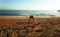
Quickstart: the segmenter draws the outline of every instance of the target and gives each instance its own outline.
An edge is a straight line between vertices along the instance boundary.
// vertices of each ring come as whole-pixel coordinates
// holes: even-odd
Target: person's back
[[[30,16],[28,20],[28,24],[27,27],[28,29],[32,29],[34,25],[34,17],[32,16]]]

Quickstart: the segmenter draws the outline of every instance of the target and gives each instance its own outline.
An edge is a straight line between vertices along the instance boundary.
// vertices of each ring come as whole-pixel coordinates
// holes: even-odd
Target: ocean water
[[[54,13],[50,13],[54,11],[42,10],[0,10],[0,16],[26,16],[30,15],[39,16],[55,16],[55,14]]]

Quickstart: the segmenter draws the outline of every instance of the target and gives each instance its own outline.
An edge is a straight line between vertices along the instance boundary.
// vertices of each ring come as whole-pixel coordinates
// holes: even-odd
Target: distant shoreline
[[[60,16],[33,16],[36,18],[49,18],[54,17],[52,18],[56,17],[60,17]],[[30,16],[0,16],[1,17],[8,17],[12,18],[13,17],[14,18],[16,17],[19,18],[17,17],[21,18],[19,17],[23,18],[21,17],[28,18]]]

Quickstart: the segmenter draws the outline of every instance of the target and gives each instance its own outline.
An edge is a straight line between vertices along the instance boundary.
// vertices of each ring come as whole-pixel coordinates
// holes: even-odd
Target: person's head
[[[34,18],[32,15],[29,17],[30,19]]]

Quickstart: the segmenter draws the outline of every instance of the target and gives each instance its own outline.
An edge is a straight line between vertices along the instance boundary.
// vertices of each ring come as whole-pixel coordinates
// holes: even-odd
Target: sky
[[[60,0],[0,0],[0,9],[10,9],[23,10],[60,10]]]
[[[57,10],[60,10],[60,0],[0,0],[0,10],[45,10],[49,11],[48,12],[44,12],[42,13],[47,13],[50,12],[48,13],[53,14],[60,16],[60,12],[57,12]],[[47,10],[52,10],[50,11]],[[38,12],[37,14],[39,14]]]

